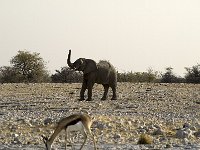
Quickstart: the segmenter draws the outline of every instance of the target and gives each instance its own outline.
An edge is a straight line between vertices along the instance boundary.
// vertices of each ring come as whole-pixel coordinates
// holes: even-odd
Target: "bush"
[[[78,83],[82,82],[83,75],[82,74],[82,73],[74,71],[75,70],[72,70],[68,67],[62,67],[61,70],[62,71],[56,70],[56,73],[51,76],[52,82],[57,83]]]
[[[186,68],[188,67],[185,68],[187,72],[185,76],[186,82],[189,83],[197,83],[195,84],[200,83],[200,64],[197,64],[197,65],[190,67],[192,68]]]
[[[142,134],[139,139],[138,142],[138,144],[153,144],[153,140],[151,136],[146,134]]]
[[[1,83],[14,83],[18,81],[19,81],[20,77],[19,75],[18,77],[16,70],[12,67],[8,66],[4,66],[0,68],[0,79]]]
[[[166,71],[163,75],[162,73],[161,76],[160,82],[163,83],[181,83],[186,81],[183,79],[183,78],[175,76],[172,70],[174,69],[172,67],[168,67],[167,66]]]
[[[120,73],[118,72],[117,74],[118,82],[135,82],[133,83],[138,82],[155,82],[157,79],[157,72],[153,72],[153,70],[151,69],[149,69],[148,72],[136,72]]]

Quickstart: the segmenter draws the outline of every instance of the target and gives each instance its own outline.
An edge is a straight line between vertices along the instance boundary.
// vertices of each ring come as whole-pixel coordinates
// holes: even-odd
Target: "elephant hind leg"
[[[112,96],[111,100],[117,100],[116,90],[116,86],[111,86],[113,92],[113,96]]]
[[[104,89],[104,93],[102,98],[100,99],[102,100],[106,100],[107,99],[107,95],[109,87],[109,85],[107,84],[103,84]]]

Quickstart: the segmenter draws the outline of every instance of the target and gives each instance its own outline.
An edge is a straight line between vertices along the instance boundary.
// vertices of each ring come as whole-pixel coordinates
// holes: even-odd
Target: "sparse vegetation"
[[[60,71],[58,70],[56,70],[56,73],[52,75],[51,76],[52,82],[57,83],[78,83],[82,82],[82,77],[83,79],[82,75],[83,76],[81,72],[77,72],[73,70],[68,67],[62,67]]]
[[[118,78],[118,82],[135,82],[133,83],[140,82],[156,82],[158,78],[158,72],[155,71],[155,72],[151,69],[150,69],[146,72],[134,72],[120,73],[118,72],[117,74]]]
[[[168,67],[167,66],[166,71],[163,75],[162,73],[161,76],[160,82],[163,83],[178,83],[185,82],[183,78],[179,77],[176,76],[173,72],[173,68],[172,67]]]
[[[19,83],[23,82],[28,83],[32,83],[36,82],[37,83],[42,82],[65,83],[77,83],[82,82],[83,75],[79,72],[74,71],[67,67],[63,67],[59,70],[56,70],[56,73],[49,76],[44,60],[39,56],[41,54],[37,53],[31,53],[27,51],[18,51],[18,54],[12,58],[10,59],[11,66],[4,66],[0,67],[0,83]],[[187,72],[184,78],[178,76],[173,73],[173,69],[172,67],[168,67],[166,68],[166,72],[162,73],[160,73],[150,68],[145,72],[117,72],[118,83],[119,82],[128,82],[137,83],[141,82],[152,83],[193,83],[197,84],[200,83],[200,64],[191,67],[187,67],[185,68]]]
[[[197,83],[195,84],[200,83],[200,64],[197,64],[197,65],[190,67],[192,68],[187,67],[185,68],[187,72],[185,78],[187,83]]]

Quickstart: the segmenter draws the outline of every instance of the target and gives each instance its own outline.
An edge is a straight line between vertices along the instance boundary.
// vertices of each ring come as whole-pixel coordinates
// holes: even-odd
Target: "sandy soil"
[[[92,127],[97,143],[99,149],[133,149],[178,148],[200,149],[200,85],[188,84],[157,84],[139,83],[135,84],[131,83],[118,83],[118,100],[114,101],[110,100],[112,94],[110,90],[108,100],[104,101],[100,100],[103,93],[103,89],[101,85],[95,85],[93,92],[93,101],[78,101],[81,84],[0,84],[0,149],[44,149],[44,145],[41,138],[41,134],[49,136],[53,131],[57,121],[64,117],[74,113],[87,112],[93,117],[94,122]],[[150,135],[153,140],[153,145],[138,145],[137,142],[142,133]],[[64,132],[54,141],[54,147],[58,149],[64,148]],[[81,135],[75,133],[74,138],[75,147],[78,148],[83,139]],[[92,149],[92,142],[90,138],[86,143],[85,149]]]

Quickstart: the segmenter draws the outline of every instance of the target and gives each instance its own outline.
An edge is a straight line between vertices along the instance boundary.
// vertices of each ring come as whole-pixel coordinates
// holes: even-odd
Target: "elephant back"
[[[96,83],[103,84],[109,84],[113,78],[116,78],[116,72],[114,67],[107,61],[101,60],[97,65],[98,70],[97,71],[97,76]]]

